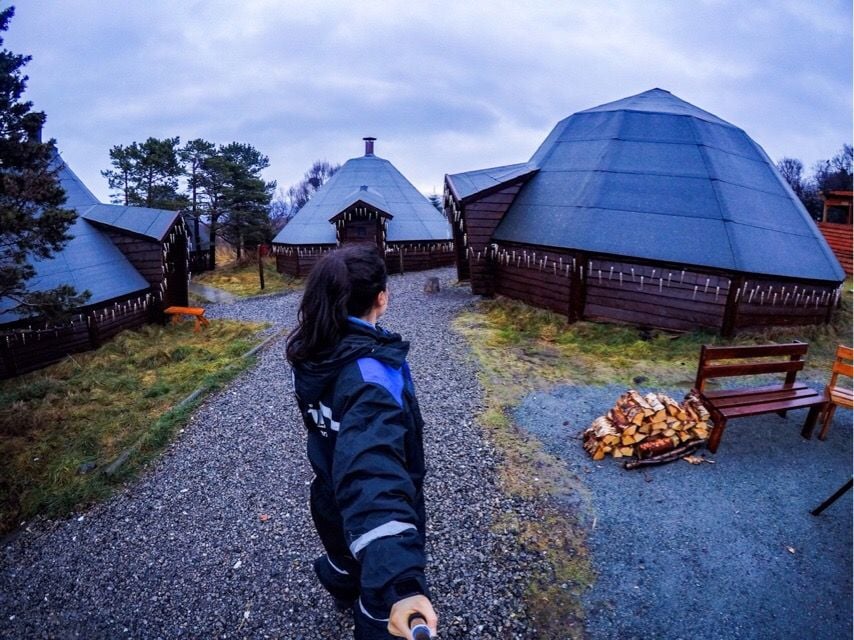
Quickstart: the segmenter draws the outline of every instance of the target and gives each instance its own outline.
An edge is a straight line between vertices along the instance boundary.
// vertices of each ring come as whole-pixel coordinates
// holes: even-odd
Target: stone
[[[80,475],[84,475],[90,472],[96,468],[97,464],[93,461],[87,461],[80,464],[77,469],[77,473]]]
[[[436,293],[440,291],[439,277],[430,277],[425,281],[424,290],[425,293]]]

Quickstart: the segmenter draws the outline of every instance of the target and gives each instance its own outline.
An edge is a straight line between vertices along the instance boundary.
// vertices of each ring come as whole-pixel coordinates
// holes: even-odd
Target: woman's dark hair
[[[378,294],[387,288],[387,274],[384,260],[375,246],[366,244],[349,246],[326,253],[315,265],[308,276],[298,315],[298,325],[288,338],[286,353],[290,363],[314,360],[337,345],[346,332],[347,315],[361,317],[370,311]]]

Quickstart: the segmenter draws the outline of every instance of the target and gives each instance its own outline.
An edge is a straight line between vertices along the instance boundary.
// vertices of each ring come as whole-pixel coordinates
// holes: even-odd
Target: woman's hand
[[[390,613],[388,628],[390,634],[411,640],[409,625],[410,617],[414,614],[421,616],[431,631],[432,636],[436,634],[437,624],[437,616],[428,598],[422,595],[415,595],[400,600],[394,604]]]

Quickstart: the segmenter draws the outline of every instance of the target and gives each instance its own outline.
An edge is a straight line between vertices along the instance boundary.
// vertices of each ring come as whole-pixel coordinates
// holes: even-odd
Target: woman
[[[392,636],[410,638],[410,621],[421,617],[435,633],[436,621],[424,575],[425,512],[421,485],[425,471],[422,441],[423,424],[406,360],[409,343],[375,325],[388,306],[387,275],[383,258],[371,245],[355,245],[330,252],[320,259],[309,275],[298,315],[298,325],[288,338],[287,357],[293,368],[296,395],[308,432],[308,457],[316,476],[311,485],[311,508],[315,526],[326,552],[313,563],[318,577],[340,609],[353,607],[356,640],[387,640]]]

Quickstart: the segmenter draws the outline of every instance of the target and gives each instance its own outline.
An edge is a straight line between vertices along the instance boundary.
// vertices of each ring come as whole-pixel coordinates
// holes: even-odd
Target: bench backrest
[[[831,379],[829,385],[831,387],[836,386],[837,379],[840,374],[852,378],[852,359],[852,348],[840,345],[837,349],[836,358],[833,365]]]
[[[703,345],[701,349],[695,388],[699,391],[703,391],[706,380],[723,377],[731,377],[775,373],[786,373],[785,383],[795,383],[797,372],[803,369],[809,344],[802,342],[793,343],[768,345],[724,347]],[[756,358],[773,358],[773,360],[765,360],[758,362],[750,362],[719,364],[713,363],[722,360],[754,359]]]

